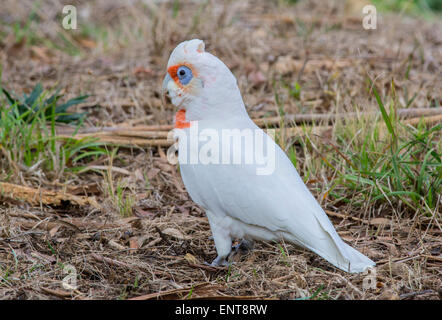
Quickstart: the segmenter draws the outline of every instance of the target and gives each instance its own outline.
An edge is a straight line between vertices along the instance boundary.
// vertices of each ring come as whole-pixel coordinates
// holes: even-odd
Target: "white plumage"
[[[187,161],[180,161],[180,170],[186,188],[194,202],[205,209],[213,235],[218,256],[212,264],[225,264],[231,249],[233,239],[254,239],[268,241],[284,240],[309,249],[344,271],[356,273],[375,265],[373,261],[343,242],[325,213],[303,182],[295,168],[281,148],[263,132],[266,151],[274,150],[275,161],[270,174],[257,174],[258,163],[246,163],[247,152],[256,147],[248,140],[243,138],[240,146],[233,144],[227,149],[231,152],[228,159],[232,160],[233,155],[237,150],[241,155],[241,163],[195,163],[191,164]],[[187,160],[196,153],[201,154],[204,143],[200,143],[197,148],[192,149],[190,140],[191,130],[197,127],[200,141],[212,141],[216,136],[222,137],[225,130],[249,130],[262,133],[248,116],[235,78],[228,68],[216,57],[204,51],[204,43],[200,40],[196,39],[179,44],[172,53],[168,63],[168,73],[163,84],[164,90],[168,92],[173,104],[185,111],[185,119],[177,119],[176,128],[180,130],[179,153],[187,153]],[[221,153],[227,141],[220,139],[218,150],[216,142],[208,155],[212,157],[215,149]],[[181,72],[180,66],[185,66],[184,70],[187,74]]]

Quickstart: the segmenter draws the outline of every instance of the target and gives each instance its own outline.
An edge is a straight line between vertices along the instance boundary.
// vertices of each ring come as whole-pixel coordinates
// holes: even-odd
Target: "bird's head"
[[[236,79],[225,64],[215,56],[205,51],[205,46],[204,42],[198,39],[193,39],[179,44],[173,51],[170,56],[167,67],[167,73],[163,82],[163,96],[168,93],[173,105],[186,111],[186,120],[206,120],[243,114],[245,110]]]

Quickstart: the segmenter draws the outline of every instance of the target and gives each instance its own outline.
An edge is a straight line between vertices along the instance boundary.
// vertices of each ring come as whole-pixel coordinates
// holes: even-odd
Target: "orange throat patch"
[[[190,122],[186,122],[186,111],[183,109],[179,109],[175,115],[175,121],[174,128],[181,129],[190,128]]]

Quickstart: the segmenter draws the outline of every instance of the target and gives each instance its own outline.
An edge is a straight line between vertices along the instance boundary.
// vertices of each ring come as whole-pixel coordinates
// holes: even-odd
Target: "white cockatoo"
[[[168,61],[166,77],[163,82],[163,94],[168,93],[172,103],[179,109],[175,117],[175,137],[178,137],[178,156],[182,178],[188,192],[195,203],[204,208],[209,222],[218,255],[211,265],[228,265],[227,258],[232,250],[232,239],[272,241],[284,240],[311,250],[325,259],[338,268],[347,272],[356,273],[362,272],[369,267],[374,266],[374,262],[347,244],[340,238],[326,214],[303,182],[292,163],[280,147],[250,119],[245,108],[235,77],[224,63],[213,55],[205,51],[204,41],[194,39],[179,44],[173,51]],[[256,153],[267,151],[266,161],[258,163]],[[261,133],[264,139],[257,139]],[[235,159],[235,151],[240,155]],[[230,143],[232,136],[235,143]]]

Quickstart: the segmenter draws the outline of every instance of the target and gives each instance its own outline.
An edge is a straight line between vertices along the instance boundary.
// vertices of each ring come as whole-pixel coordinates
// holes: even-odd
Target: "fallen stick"
[[[71,291],[67,291],[59,289],[52,289],[44,287],[40,287],[41,291],[45,292],[44,293],[56,296],[60,298],[72,298],[74,295],[75,294]]]
[[[211,283],[207,282],[202,283],[198,284],[185,288],[179,289],[173,289],[160,292],[153,293],[140,296],[128,299],[129,300],[143,300],[158,299],[163,298],[169,296],[174,296],[179,298],[180,296],[187,295],[191,292],[194,292],[194,290],[200,288],[208,286]]]
[[[428,259],[433,261],[442,262],[442,257],[438,256],[425,255],[421,255],[424,257]]]
[[[202,269],[213,272],[223,271],[228,269],[225,267],[217,267],[209,265],[197,264],[189,263],[189,266],[193,268]]]
[[[93,135],[90,133],[80,133],[75,135],[75,138],[78,139],[94,136],[95,137],[108,137],[125,136],[134,137],[149,138],[153,139],[158,138],[167,138],[169,131],[143,131],[136,128],[129,128],[124,130],[120,129],[111,131],[101,131],[93,133]],[[59,137],[68,138],[73,138],[69,135],[59,135]]]
[[[112,132],[120,130],[125,130],[146,131],[168,131],[173,129],[173,125],[169,124],[165,125],[142,125],[130,127],[126,125],[121,126],[121,123],[120,125],[109,127],[97,127],[87,128],[79,130],[77,134],[95,133],[102,132]],[[56,131],[57,135],[69,135],[73,134],[76,130],[76,128],[63,126],[58,126],[60,127],[56,127]]]
[[[253,120],[258,126],[273,125],[279,124],[284,119],[285,123],[293,122],[298,124],[303,123],[309,123],[332,122],[338,120],[349,120],[356,119],[359,117],[370,117],[380,115],[382,114],[378,111],[371,112],[361,112],[359,113],[355,112],[332,114],[291,114],[285,115],[283,118],[279,117],[274,117],[255,119]],[[437,108],[420,108],[398,109],[397,114],[400,119],[414,118],[419,119],[423,117],[442,115],[442,106]]]
[[[402,123],[412,125],[416,125],[420,123],[421,121],[426,124],[434,124],[442,122],[442,114],[438,115],[437,115],[425,117],[417,117],[405,120],[404,119]]]
[[[425,290],[417,292],[413,292],[401,294],[399,297],[401,298],[399,299],[405,299],[412,298],[419,295],[422,295],[435,292],[434,290],[428,289],[429,290]]]
[[[90,231],[93,230],[99,230],[120,228],[127,227],[124,224],[108,223],[105,222],[101,223],[93,221],[82,221],[78,219],[71,219],[71,221],[61,220],[47,221],[49,220],[41,220],[38,222],[26,221],[22,221],[19,223],[21,227],[27,230],[32,229],[39,229],[48,231],[60,225],[68,227],[75,231],[79,231],[86,230]],[[12,213],[8,215],[15,215]]]
[[[107,144],[132,147],[168,147],[173,144],[173,140],[167,140],[168,132],[159,130],[151,131],[144,131],[140,129],[148,128],[145,126],[140,126],[138,127],[121,129],[121,127],[111,131],[97,132],[93,134],[82,133],[74,136],[62,135],[59,137],[68,138],[81,139],[87,137],[94,137],[98,138],[98,141]],[[298,126],[300,127],[272,128],[266,129],[266,131],[271,130],[275,130],[275,134],[282,134],[285,138],[304,135],[305,131],[310,131],[310,134],[319,135],[323,134],[327,130],[332,129],[332,126],[312,126],[306,127]],[[442,114],[437,114],[424,117],[416,117],[404,120],[402,123],[410,125],[415,125],[422,122],[426,124],[433,124],[442,122]],[[401,109],[404,110],[403,116],[409,116],[417,113],[409,111],[406,109]],[[442,111],[442,108],[434,108],[437,112]],[[314,115],[317,116],[325,116],[329,117],[334,115]],[[281,121],[279,117],[277,121]],[[165,126],[160,127],[165,129]],[[266,119],[259,119],[263,121]],[[431,114],[432,111],[427,114]],[[173,126],[167,126],[171,128]]]
[[[126,269],[132,269],[131,266],[130,266],[123,262],[109,258],[93,253],[92,252],[91,257],[98,262],[104,263],[115,267],[120,267]]]
[[[157,139],[139,138],[127,136],[118,136],[94,134],[87,135],[83,133],[82,135],[70,136],[61,135],[60,138],[73,139],[81,139],[86,137],[97,138],[99,142],[106,144],[112,145],[134,147],[150,147],[154,146],[159,147],[167,147],[172,145],[173,141],[165,139]]]
[[[125,169],[113,166],[108,166],[94,165],[90,165],[92,166],[88,166],[79,171],[79,173],[82,173],[91,170],[102,170],[106,171],[110,170],[118,173],[130,176],[131,174],[131,172]]]
[[[169,132],[165,131],[142,131],[136,130],[129,129],[125,130],[118,130],[111,132],[98,132],[94,134],[93,137],[98,137],[101,141],[105,141],[115,139],[120,139],[125,140],[125,137],[130,137],[151,139],[161,138],[157,140],[168,139]],[[301,127],[287,127],[283,129],[285,133],[291,135],[302,134],[305,130]],[[312,128],[313,132],[318,133],[323,130],[332,128],[328,126],[317,126]],[[79,139],[92,136],[91,134],[77,134],[74,138]],[[282,130],[279,128],[270,128],[268,129],[264,129],[267,133],[267,130],[274,130],[279,133]],[[62,135],[58,137],[71,138],[71,136]]]
[[[70,194],[47,190],[41,188],[37,189],[29,187],[17,185],[9,183],[4,182],[0,182],[0,195],[12,199],[25,201],[33,205],[38,205],[42,204],[58,206],[62,205],[62,202],[66,201],[76,205],[81,206],[89,205],[97,209],[101,209],[100,205],[99,205],[94,198],[90,197],[75,196]]]
[[[371,112],[356,112],[332,114],[291,114],[285,115],[283,119],[287,123],[293,122],[298,124],[305,123],[310,123],[329,122],[339,120],[354,119],[361,116],[373,116],[380,115],[380,112],[375,111]],[[89,133],[118,132],[124,133],[129,131],[132,132],[136,131],[145,132],[156,132],[152,135],[158,135],[158,139],[162,136],[157,132],[165,131],[169,131],[173,129],[173,125],[169,124],[163,125],[143,125],[131,127],[121,124],[114,127],[88,128],[80,130],[77,135],[85,134]],[[398,109],[397,112],[399,118],[403,119],[415,117],[419,118],[423,116],[425,117],[429,116],[442,115],[442,107],[436,108],[420,108]],[[254,119],[253,120],[259,127],[270,125],[279,125],[283,118],[279,117],[273,117]],[[75,133],[75,128],[65,127],[56,128],[57,135],[67,135]]]
[[[167,147],[171,146],[174,142],[173,140],[169,140],[165,138],[161,139],[157,139],[141,138],[146,134],[141,132],[128,130],[123,132],[126,136],[113,135],[111,134],[96,134],[90,135],[86,134],[82,134],[74,136],[66,136],[64,135],[59,137],[68,138],[81,139],[89,136],[98,138],[98,142],[101,142],[107,144],[122,146],[143,147]],[[283,129],[285,137],[291,137],[300,135],[304,135],[305,129],[301,127],[295,127],[293,128],[285,128]],[[323,131],[331,128],[331,126],[318,126],[316,127],[308,127],[307,130],[311,130],[311,134],[321,135]],[[276,128],[275,129],[271,128],[266,130],[275,130],[276,135],[277,134],[281,133],[282,129]],[[165,132],[165,136],[167,136],[167,132]]]

